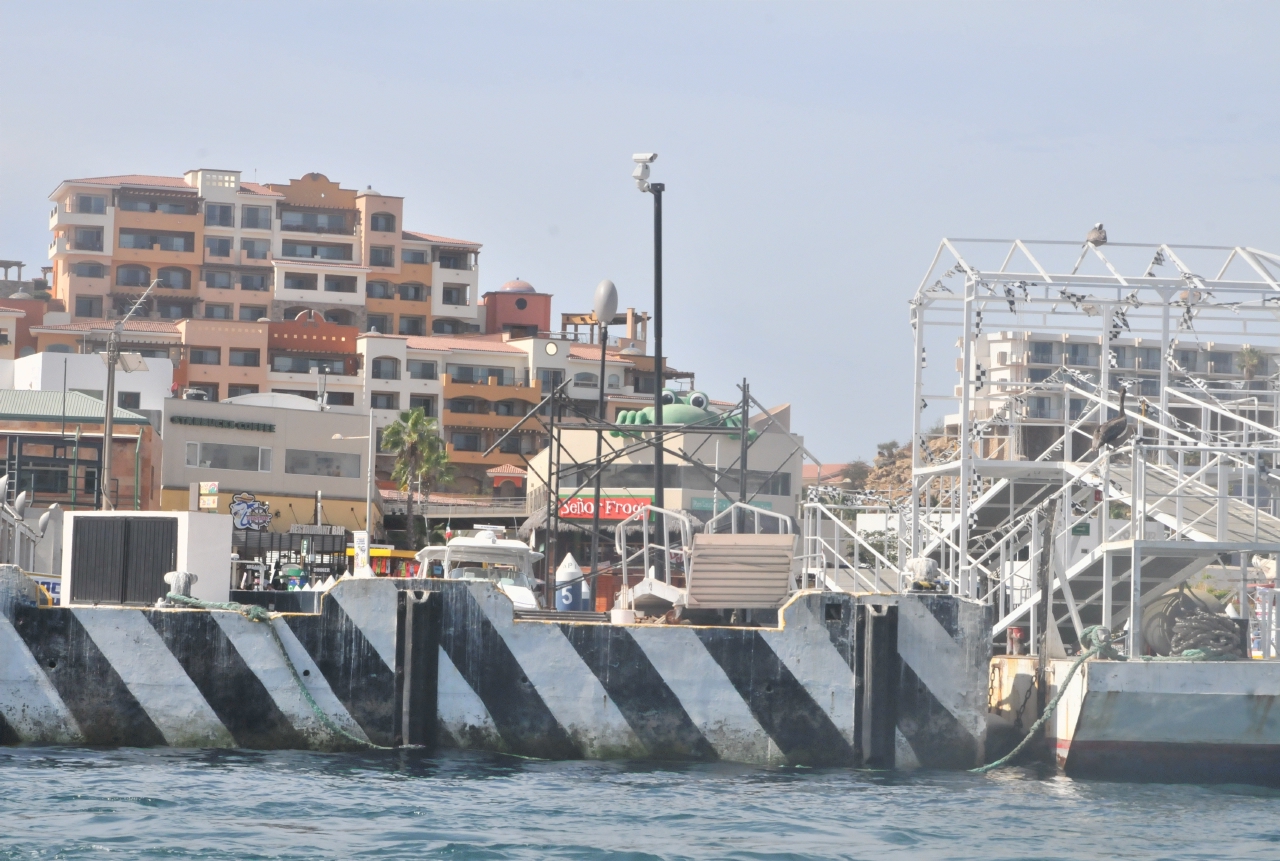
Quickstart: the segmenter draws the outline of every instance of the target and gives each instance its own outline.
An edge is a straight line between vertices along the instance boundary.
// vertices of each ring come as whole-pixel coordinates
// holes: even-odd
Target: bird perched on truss
[[[1096,246],[1106,245],[1107,241],[1107,235],[1103,225],[1100,221],[1088,232],[1085,242]]]
[[[1091,448],[1087,455],[1095,455],[1104,447],[1114,449],[1123,441],[1129,432],[1130,428],[1125,410],[1125,400],[1128,388],[1121,387],[1117,417],[1099,425],[1094,434]]]

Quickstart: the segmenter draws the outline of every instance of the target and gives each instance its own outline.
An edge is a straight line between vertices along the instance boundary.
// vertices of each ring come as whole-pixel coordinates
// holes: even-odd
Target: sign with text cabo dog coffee
[[[651,503],[651,497],[608,497],[602,496],[600,500],[601,507],[600,518],[604,520],[623,520],[634,514],[642,507]],[[590,496],[578,496],[571,499],[562,499],[558,516],[563,519],[591,519],[594,515],[594,498]]]

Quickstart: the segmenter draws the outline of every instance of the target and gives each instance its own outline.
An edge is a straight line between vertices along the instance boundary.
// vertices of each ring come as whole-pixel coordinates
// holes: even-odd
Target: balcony
[[[439,375],[445,398],[462,398],[469,397],[491,402],[513,399],[517,399],[536,404],[542,399],[541,386],[536,380],[532,386],[521,383],[502,385],[498,383],[499,377],[489,377],[486,382],[454,382],[448,373]]]
[[[501,415],[494,413],[473,413],[457,412],[447,409],[443,411],[440,423],[446,427],[484,428],[504,431],[508,430],[521,420],[524,416],[506,415]],[[536,420],[532,420],[526,426],[538,427]]]
[[[525,467],[525,461],[520,454],[507,454],[496,450],[486,457],[483,452],[463,451],[456,450],[451,443],[447,443],[446,448],[450,462],[458,464],[472,464],[483,465],[491,467],[506,464],[521,467]]]
[[[110,221],[110,216],[106,213],[95,213],[79,212],[67,209],[64,205],[54,205],[50,212],[49,229],[54,230],[59,227],[91,226],[104,228],[104,232]]]

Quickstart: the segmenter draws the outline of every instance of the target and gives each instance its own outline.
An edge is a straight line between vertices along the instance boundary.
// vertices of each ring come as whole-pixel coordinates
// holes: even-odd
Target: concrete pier
[[[317,706],[347,734],[383,746],[409,744],[489,750],[543,758],[722,760],[763,765],[972,767],[983,758],[989,617],[980,604],[948,596],[801,592],[791,597],[774,628],[568,622],[517,619],[509,599],[489,583],[378,579],[342,581],[323,597],[318,614],[280,614],[270,622]],[[42,608],[13,602],[0,616],[0,739],[7,743],[334,749],[354,746],[313,714],[267,626],[230,611],[91,607]]]

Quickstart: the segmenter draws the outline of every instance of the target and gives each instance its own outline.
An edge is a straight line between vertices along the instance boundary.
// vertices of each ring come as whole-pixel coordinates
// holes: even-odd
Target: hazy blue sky
[[[762,402],[792,402],[794,424],[826,462],[873,454],[876,441],[909,435],[910,368],[906,303],[943,235],[1081,239],[1094,221],[1104,221],[1113,239],[1252,244],[1280,251],[1276,220],[1280,4],[658,3],[0,3],[0,256],[41,264],[47,244],[47,196],[62,178],[134,172],[176,175],[193,167],[240,168],[248,179],[279,182],[318,170],[346,185],[405,196],[408,227],[481,241],[482,291],[518,275],[556,296],[555,312],[589,309],[592,288],[603,277],[617,281],[624,306],[652,307],[651,202],[629,180],[633,151],[660,152],[653,179],[666,182],[666,343],[673,366],[697,370],[700,389],[729,400],[744,375]]]

